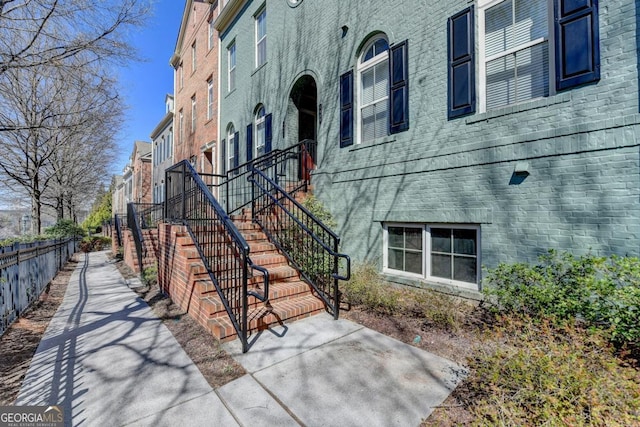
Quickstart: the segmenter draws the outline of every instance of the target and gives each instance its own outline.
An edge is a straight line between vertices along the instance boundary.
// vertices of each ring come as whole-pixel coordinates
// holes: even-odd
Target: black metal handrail
[[[168,220],[184,224],[193,240],[201,258],[236,331],[242,343],[243,352],[248,351],[248,297],[252,296],[266,303],[269,298],[269,274],[266,269],[253,263],[249,256],[249,246],[232,221],[189,162],[184,160],[166,170],[165,179],[167,193],[164,216]],[[254,272],[262,275],[262,291],[248,289],[248,283]]]
[[[259,224],[272,243],[276,245],[309,283],[323,300],[337,320],[339,312],[339,301],[338,280],[350,280],[351,271],[349,255],[338,253],[339,237],[296,200],[276,182],[260,169],[253,167],[250,181],[253,185],[254,193],[252,209],[252,219]],[[345,261],[346,274],[342,276],[339,272],[341,259]]]
[[[142,233],[142,228],[139,214],[138,214],[135,203],[127,203],[127,223],[132,234],[134,240],[138,262],[138,265],[141,273],[143,270],[143,257],[146,257],[146,248],[143,244],[144,241]]]
[[[314,140],[305,140],[284,150],[277,149],[263,155],[228,171],[223,175],[216,175],[221,178],[216,184],[209,185],[214,193],[218,194],[218,199],[222,201],[227,213],[231,215],[251,206],[253,197],[250,180],[253,168],[259,169],[268,176],[292,194],[301,189],[307,190],[309,182],[309,172],[313,167],[311,160],[315,155],[317,144]]]
[[[135,207],[139,218],[139,222],[141,229],[147,229],[156,228],[158,223],[162,221],[164,217],[164,203],[135,203]]]
[[[115,213],[113,222],[116,230],[116,235],[117,239],[118,247],[122,247],[122,230],[123,226],[122,221],[122,214]]]

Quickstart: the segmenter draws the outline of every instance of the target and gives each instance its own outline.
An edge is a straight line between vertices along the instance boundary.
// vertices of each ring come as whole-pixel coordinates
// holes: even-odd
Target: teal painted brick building
[[[433,1],[229,0],[215,23],[220,35],[219,168],[229,168],[270,149],[285,148],[307,137],[319,141],[312,180],[315,193],[335,217],[342,240],[341,250],[359,262],[372,261],[393,280],[414,285],[444,287],[457,292],[479,290],[482,266],[493,267],[502,261],[531,261],[551,248],[581,253],[640,255],[640,134],[638,52],[640,38],[637,3],[630,0],[519,0]]]

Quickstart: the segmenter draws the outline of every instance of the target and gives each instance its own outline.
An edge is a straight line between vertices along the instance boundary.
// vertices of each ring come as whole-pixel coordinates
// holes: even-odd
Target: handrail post
[[[248,350],[248,282],[248,275],[247,256],[245,253],[243,257],[242,292],[242,339],[243,353],[246,353]]]
[[[334,312],[334,319],[338,321],[340,304],[339,298],[339,294],[338,281],[337,277],[339,272],[338,270],[339,268],[338,256],[333,256],[334,266],[333,268],[334,296],[335,307]],[[334,239],[334,245],[333,249],[336,254],[338,253],[338,243],[336,239]]]
[[[186,166],[184,163],[182,166],[182,205],[181,220],[185,220],[186,218]]]

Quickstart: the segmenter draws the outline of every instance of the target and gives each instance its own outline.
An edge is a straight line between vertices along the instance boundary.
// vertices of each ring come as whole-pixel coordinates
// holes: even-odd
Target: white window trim
[[[235,75],[237,59],[237,53],[235,40],[227,47],[227,63],[228,67],[227,74],[227,82],[228,92],[232,92],[235,88]],[[232,67],[231,61],[232,57],[232,50],[234,55],[234,62]],[[234,75],[233,83],[232,87],[232,81],[231,76]]]
[[[383,227],[383,273],[415,279],[419,279],[435,283],[449,285],[467,289],[476,290],[480,290],[482,257],[481,256],[481,226],[472,224],[434,223],[410,223],[384,222]],[[476,230],[476,263],[477,267],[476,272],[476,283],[464,282],[455,280],[432,276],[430,259],[431,255],[431,228],[462,229]],[[390,269],[388,265],[388,227],[420,228],[422,231],[422,268],[423,274],[412,273],[400,270]]]
[[[226,161],[227,165],[227,172],[234,168],[233,161],[238,154],[239,153],[235,153],[234,146],[235,127],[232,125],[230,125],[227,130],[227,157]],[[231,156],[231,153],[234,153],[234,156]]]
[[[257,144],[259,143],[258,133],[259,135],[258,126],[261,124],[265,124],[266,110],[265,110],[263,105],[258,107],[258,108],[254,117],[254,143],[253,152],[254,150],[253,157],[254,159],[258,157],[259,149],[260,147],[264,147],[266,144],[266,129],[263,127],[264,137],[261,145]],[[258,116],[261,109],[265,112],[262,116]]]
[[[213,18],[208,21],[208,51],[212,50],[215,44],[215,36],[214,38],[215,33],[214,28],[214,24],[215,20]]]
[[[207,80],[207,119],[209,120],[213,119],[214,94],[213,83],[213,77],[212,77]]]
[[[383,223],[383,272],[401,276],[416,278],[424,278],[426,270],[425,261],[426,257],[425,256],[425,225],[418,223]],[[400,270],[390,269],[388,266],[388,244],[389,240],[388,235],[388,228],[391,227],[418,228],[422,230],[422,268],[423,274],[412,273]]]
[[[191,134],[195,133],[196,129],[196,119],[197,115],[196,106],[196,98],[194,94],[191,98]]]
[[[485,14],[486,10],[508,0],[478,0],[478,5],[476,13],[477,26],[478,52],[478,83],[479,113],[487,113],[486,100],[486,63],[492,60],[518,51],[546,41],[548,43],[549,67],[549,97],[556,95],[555,82],[555,51],[554,18],[554,4],[553,0],[547,0],[547,6],[548,38],[540,38],[504,52],[485,58]],[[534,98],[523,101],[498,108],[497,110],[514,105],[533,101],[541,98]]]
[[[367,43],[358,58],[356,72],[355,83],[356,87],[354,92],[356,113],[355,116],[354,131],[356,134],[355,143],[359,144],[363,143],[361,122],[362,118],[361,110],[365,107],[380,102],[382,98],[375,102],[365,105],[361,104],[361,99],[362,91],[361,87],[362,81],[361,76],[362,72],[377,65],[382,62],[389,61],[389,50],[388,48],[384,55],[378,55],[361,64],[361,58],[365,55],[367,51],[378,39],[383,38],[389,43],[387,38],[383,36],[379,37],[377,36],[371,38]],[[387,128],[387,134],[375,139],[377,140],[389,135]],[[387,87],[387,93],[386,100],[389,101],[389,91]],[[389,109],[386,114],[390,114]]]
[[[255,14],[254,18],[255,48],[255,67],[257,68],[263,65],[267,62],[266,55],[266,46],[265,49],[265,57],[263,63],[259,63],[259,46],[262,41],[266,44],[267,40],[266,19],[266,6],[264,6]],[[264,13],[265,27],[265,33],[262,38],[258,39],[259,35],[258,36],[259,26],[259,19]]]
[[[197,46],[196,48],[196,43],[195,40],[191,46],[191,54],[192,58],[191,65],[192,66],[191,73],[194,73],[196,70],[196,65],[197,65],[196,61],[197,57],[196,52]]]

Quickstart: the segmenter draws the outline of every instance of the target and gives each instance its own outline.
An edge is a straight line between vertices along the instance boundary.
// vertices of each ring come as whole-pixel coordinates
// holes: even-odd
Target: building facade
[[[219,11],[218,0],[206,1],[187,0],[174,53],[169,62],[174,69],[174,92],[175,100],[174,123],[174,162],[188,159],[199,173],[211,173],[214,169],[215,150],[217,131],[218,36],[213,27],[213,23]]]
[[[132,202],[137,203],[152,203],[152,144],[144,141],[135,141],[129,164],[125,168],[125,172],[123,178],[125,185],[125,209],[127,204]]]
[[[532,261],[549,249],[638,256],[640,251],[640,114],[638,41],[640,37],[637,4],[630,0],[489,0],[433,2],[274,0],[229,0],[214,24],[220,35],[220,171],[272,149],[288,147],[307,137],[318,141],[312,180],[315,193],[337,220],[342,250],[358,262],[374,262],[392,281],[419,286],[428,285],[460,292],[481,288],[482,266],[495,267],[499,262]]]
[[[162,203],[165,199],[165,170],[169,167],[174,164],[173,157],[174,126],[173,122],[174,114],[174,100],[172,95],[166,95],[165,100],[165,114],[164,116],[150,135],[153,147],[152,152],[152,199],[153,203]]]

